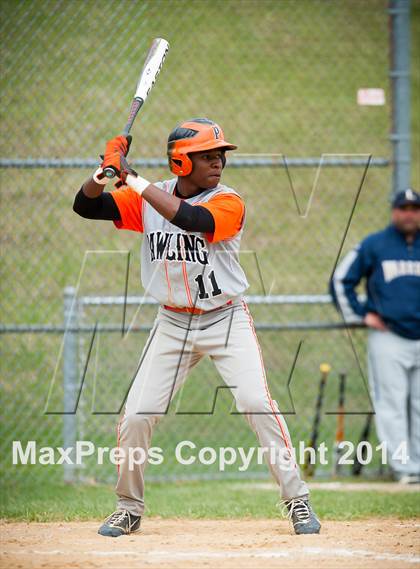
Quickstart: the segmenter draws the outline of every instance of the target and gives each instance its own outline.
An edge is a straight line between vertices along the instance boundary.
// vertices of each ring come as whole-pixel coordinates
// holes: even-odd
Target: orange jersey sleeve
[[[129,187],[126,188],[112,191],[111,193],[120,213],[121,221],[114,221],[115,226],[119,229],[125,229],[140,232],[144,231],[142,216],[142,197]]]
[[[244,219],[245,208],[243,200],[238,196],[234,194],[218,194],[207,202],[196,204],[209,210],[213,214],[215,225],[215,229],[214,233],[206,233],[205,235],[208,241],[214,243],[233,237],[242,227]]]

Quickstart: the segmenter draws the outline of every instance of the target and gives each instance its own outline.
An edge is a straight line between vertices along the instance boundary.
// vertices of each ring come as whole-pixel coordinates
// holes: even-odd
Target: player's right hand
[[[105,152],[101,166],[102,169],[109,168],[109,167],[113,168],[118,176],[120,175],[122,168],[121,161],[121,157],[127,156],[128,154],[132,139],[131,134],[126,137],[121,135],[116,137],[115,137],[107,142]]]
[[[387,331],[388,329],[386,325],[382,319],[378,314],[372,312],[368,312],[365,317],[364,319],[364,323],[370,328],[371,328],[382,331]]]
[[[115,152],[120,152],[125,156],[129,155],[128,154],[132,139],[131,134],[126,137],[122,135],[113,138],[109,140],[106,144],[105,155],[114,153]]]

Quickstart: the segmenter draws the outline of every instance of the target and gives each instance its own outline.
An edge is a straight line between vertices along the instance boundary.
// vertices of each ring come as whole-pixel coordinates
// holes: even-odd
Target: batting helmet
[[[188,155],[190,153],[214,149],[218,148],[228,150],[233,150],[238,147],[225,141],[223,132],[219,125],[212,121],[206,118],[195,118],[179,124],[170,134],[168,138],[168,142],[167,151],[170,171],[178,176],[186,176],[190,174],[192,170],[192,162]]]

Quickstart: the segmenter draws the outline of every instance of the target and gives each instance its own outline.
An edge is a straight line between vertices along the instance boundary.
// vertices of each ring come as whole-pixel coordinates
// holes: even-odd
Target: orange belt
[[[196,307],[175,307],[167,305],[163,305],[164,308],[175,312],[184,313],[191,313],[195,315],[199,315],[206,314],[230,305],[232,304],[232,299],[225,304],[219,307],[207,311],[195,308]]]

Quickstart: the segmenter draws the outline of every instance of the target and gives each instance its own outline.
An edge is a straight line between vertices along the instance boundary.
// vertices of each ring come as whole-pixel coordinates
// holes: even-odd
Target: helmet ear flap
[[[190,174],[192,170],[192,163],[188,155],[177,154],[175,158],[169,155],[169,167],[172,173],[176,175],[181,177],[186,176]]]
[[[192,161],[188,155],[184,155],[183,158],[183,165],[182,169],[183,171],[181,175],[184,176],[191,174],[193,167]]]

